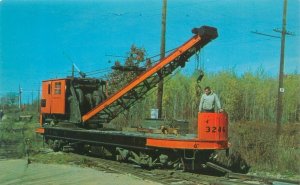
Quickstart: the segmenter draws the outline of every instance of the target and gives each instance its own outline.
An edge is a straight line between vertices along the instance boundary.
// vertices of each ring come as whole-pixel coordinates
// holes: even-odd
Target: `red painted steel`
[[[217,141],[215,142],[222,141],[228,141],[228,117],[227,113],[223,112],[225,113],[198,113],[198,139],[201,141]]]
[[[200,150],[217,149],[227,149],[228,147],[228,143],[224,141],[217,142],[207,141],[191,140],[178,140],[172,139],[154,138],[147,138],[146,145],[146,146],[153,147],[163,148],[178,149],[196,149]]]

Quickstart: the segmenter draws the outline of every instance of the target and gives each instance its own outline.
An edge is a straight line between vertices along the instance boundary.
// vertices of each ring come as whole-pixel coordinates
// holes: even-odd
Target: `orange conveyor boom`
[[[88,112],[84,115],[82,117],[82,121],[85,122],[87,121],[101,111],[116,101],[127,93],[139,84],[141,83],[149,77],[161,70],[162,68],[170,63],[187,51],[192,48],[200,42],[202,38],[200,33],[195,35],[185,43],[176,49],[176,50],[166,57],[160,60],[160,61],[150,68],[143,73],[138,76],[134,79],[127,85],[107,99]],[[209,41],[215,38],[209,38]],[[199,28],[200,29],[203,27]]]

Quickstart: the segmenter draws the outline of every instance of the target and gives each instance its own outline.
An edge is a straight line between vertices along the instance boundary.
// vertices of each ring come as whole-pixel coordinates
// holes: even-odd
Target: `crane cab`
[[[48,114],[65,114],[66,112],[66,102],[65,104],[66,98],[66,79],[60,79],[56,80],[52,80],[44,81],[42,83],[42,90],[41,109],[41,113]]]
[[[63,78],[61,79],[55,79],[47,80],[42,82],[41,112],[40,117],[40,121],[41,125],[52,122],[64,122],[81,123],[81,116],[92,109],[106,98],[106,81],[98,79],[92,78]]]

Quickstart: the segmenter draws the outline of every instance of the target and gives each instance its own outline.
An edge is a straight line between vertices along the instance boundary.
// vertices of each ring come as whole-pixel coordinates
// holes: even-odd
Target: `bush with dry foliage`
[[[278,140],[276,137],[276,125],[271,123],[251,122],[241,122],[230,125],[230,140],[233,150],[239,151],[246,160],[254,170],[273,171],[285,173],[292,173],[299,174],[300,158],[299,136],[300,124],[289,124],[283,125],[282,132]]]
[[[136,77],[142,72],[143,72],[142,67],[143,66],[149,65],[149,59],[145,60],[145,57],[146,53],[145,49],[137,47],[134,45],[132,45],[129,52],[128,53],[123,65],[121,64],[122,62],[117,60],[114,65],[113,68],[114,69],[112,73],[111,73],[107,76],[109,85],[108,88],[108,94],[110,95],[118,91],[119,90],[131,81]]]

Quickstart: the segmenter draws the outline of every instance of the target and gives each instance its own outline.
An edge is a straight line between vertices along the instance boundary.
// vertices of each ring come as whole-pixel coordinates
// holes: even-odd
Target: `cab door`
[[[66,83],[65,79],[63,80],[55,80],[51,81],[51,113],[56,114],[65,114],[65,97],[66,87]]]
[[[51,113],[51,92],[52,94],[51,87],[51,81],[43,81],[42,84],[42,90],[41,107],[41,113]]]

